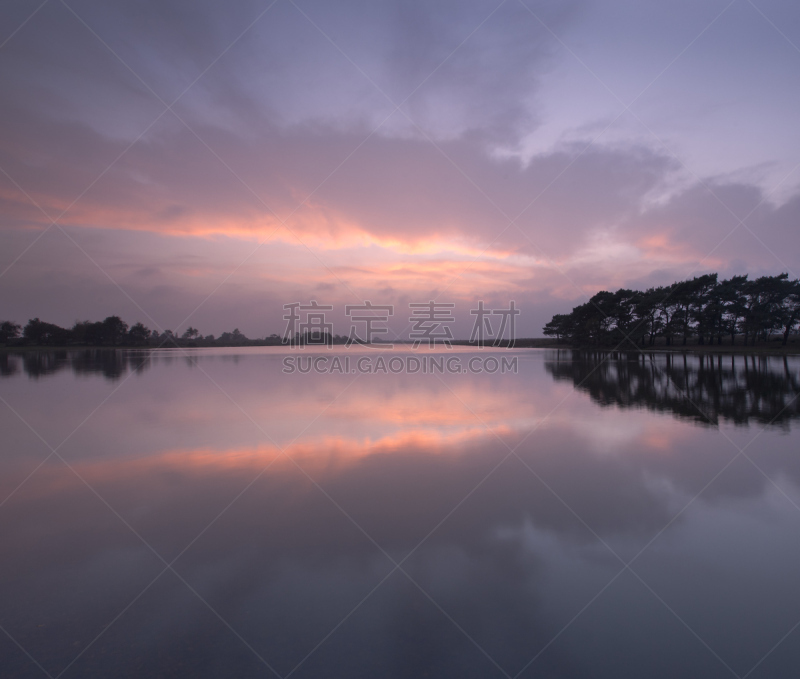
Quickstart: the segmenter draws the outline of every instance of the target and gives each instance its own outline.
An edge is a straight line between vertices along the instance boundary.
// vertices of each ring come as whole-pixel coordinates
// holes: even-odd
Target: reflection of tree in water
[[[71,367],[76,374],[100,373],[105,377],[112,380],[117,379],[125,374],[131,369],[141,373],[149,364],[149,352],[99,349],[86,349],[72,354]]]
[[[0,377],[8,377],[13,375],[18,372],[19,369],[18,362],[10,357],[8,353],[4,352],[0,352]]]
[[[644,407],[653,410],[670,412],[678,416],[709,424],[717,424],[721,419],[744,425],[751,421],[788,427],[789,420],[800,417],[800,359],[776,356],[747,356],[677,355],[653,353],[587,352],[565,350],[550,353],[544,367],[557,380],[571,380],[578,389],[589,393],[592,399],[603,405],[616,405],[626,408]]]
[[[38,377],[55,373],[67,367],[69,363],[67,358],[68,354],[65,349],[60,351],[37,351],[23,352],[21,355],[23,368],[26,374],[30,377],[38,378]]]
[[[27,376],[35,378],[51,375],[63,370],[71,368],[75,374],[99,374],[108,379],[113,380],[119,379],[131,370],[140,372],[150,365],[150,350],[122,350],[87,348],[72,350],[31,351],[11,352],[0,355],[0,376],[5,377],[13,375],[19,371],[20,365]]]

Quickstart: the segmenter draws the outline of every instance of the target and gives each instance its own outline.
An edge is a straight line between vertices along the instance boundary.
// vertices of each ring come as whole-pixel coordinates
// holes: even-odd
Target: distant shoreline
[[[664,344],[644,347],[622,346],[617,347],[603,346],[579,346],[564,344],[552,338],[523,338],[515,341],[513,348],[521,349],[530,348],[539,348],[596,353],[624,353],[713,354],[793,355],[800,355],[800,341],[791,341],[784,347],[779,340],[747,347],[743,344],[702,345],[698,344],[676,345],[669,346]],[[222,348],[277,347],[288,346],[281,343],[267,340],[249,340],[243,343],[191,342],[160,346],[140,345],[63,345],[59,346],[22,344],[0,345],[0,353],[25,352],[37,351],[136,350]],[[466,340],[454,340],[450,343],[455,346],[480,348],[477,343]],[[494,347],[490,344],[485,344],[483,348],[506,348],[507,342]],[[302,346],[309,349],[321,348],[326,345],[307,344]],[[395,341],[393,345],[412,345],[414,341]],[[345,346],[337,341],[333,346]],[[375,348],[387,343],[376,343]]]

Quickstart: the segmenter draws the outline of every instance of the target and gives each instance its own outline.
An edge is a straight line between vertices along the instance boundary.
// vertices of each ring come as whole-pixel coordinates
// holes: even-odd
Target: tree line
[[[556,314],[543,330],[545,335],[578,346],[616,346],[627,341],[643,347],[655,345],[658,338],[662,338],[667,346],[692,342],[702,345],[722,345],[724,340],[736,345],[738,336],[745,346],[769,340],[775,332],[782,334],[782,344],[786,345],[790,335],[800,320],[800,280],[790,280],[787,273],[750,279],[747,274],[720,281],[717,274],[713,273],[663,286],[650,288],[644,291],[625,289],[598,292],[587,302],[574,308],[570,314]]]
[[[168,329],[161,333],[156,330],[151,330],[139,321],[130,327],[118,316],[109,316],[101,322],[78,321],[70,328],[64,328],[52,323],[42,321],[38,318],[30,319],[24,327],[11,321],[0,321],[0,344],[15,346],[31,346],[154,347],[256,346],[288,344],[293,346],[304,345],[322,345],[345,344],[348,340],[347,336],[333,335],[327,332],[318,335],[308,332],[295,332],[293,336],[284,338],[274,333],[262,339],[250,339],[237,328],[229,332],[224,332],[218,337],[211,335],[202,335],[196,328],[190,327],[179,335]]]
[[[167,329],[162,333],[150,329],[140,322],[130,326],[118,316],[109,316],[100,322],[78,321],[70,328],[64,328],[52,323],[42,321],[38,318],[30,319],[24,327],[11,321],[0,321],[0,344],[19,346],[31,345],[36,346],[148,346],[156,347],[165,346],[197,346],[242,345],[255,342],[249,339],[237,328],[230,332],[223,333],[217,338],[213,335],[202,336],[196,328],[188,327],[180,336]],[[278,336],[257,341],[262,344],[274,341]]]

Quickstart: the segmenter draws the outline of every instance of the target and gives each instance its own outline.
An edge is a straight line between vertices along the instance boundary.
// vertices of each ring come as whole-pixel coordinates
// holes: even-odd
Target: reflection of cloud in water
[[[164,449],[231,449],[256,447],[267,441],[282,447],[296,442],[325,448],[332,439],[361,456],[365,447],[384,446],[451,444],[491,431],[501,436],[521,435],[551,410],[568,390],[550,381],[529,389],[529,370],[540,369],[541,360],[531,361],[525,374],[513,375],[364,375],[356,379],[349,375],[283,375],[281,361],[284,352],[247,353],[237,356],[199,354],[191,364],[175,354],[164,356],[155,352],[90,351],[87,355],[97,357],[96,372],[74,374],[107,375],[109,363],[130,365],[145,355],[150,368],[130,377],[102,408],[102,416],[91,426],[92,441],[86,443],[76,454],[91,455],[95,449],[112,448],[120,455],[160,454]],[[86,404],[100,404],[109,392],[101,380],[82,380],[69,383],[47,380],[53,397],[37,394],[38,405],[20,413],[38,430],[58,429],[47,438],[57,441],[66,437],[85,416]],[[86,365],[87,356],[82,351],[49,353],[27,363],[50,366],[55,372]],[[13,400],[23,374],[18,370],[2,382]],[[119,438],[118,432],[145,425],[144,436]],[[47,422],[38,420],[49,397],[59,406],[48,413]],[[41,371],[29,373],[30,377],[55,374]]]
[[[596,399],[574,395],[517,449],[538,478],[513,457],[498,436],[515,446],[573,387],[551,379],[541,361],[530,360],[519,374],[502,380],[467,377],[447,383],[469,407],[464,407],[436,377],[415,381],[363,379],[347,387],[347,379],[292,380],[280,374],[280,361],[248,358],[239,362],[203,361],[201,366],[283,445],[300,470],[225,398],[209,390],[203,374],[177,360],[137,375],[104,406],[102,413],[60,451],[75,469],[165,559],[178,558],[176,570],[280,672],[286,673],[377,585],[377,589],[303,666],[309,675],[350,676],[359,671],[375,676],[488,676],[492,670],[483,656],[401,572],[388,575],[394,565],[383,550],[405,568],[445,611],[513,675],[551,639],[616,573],[621,564],[596,538],[592,530],[626,559],[638,553],[736,453],[715,428],[691,425],[646,409],[599,408]],[[16,584],[5,596],[2,621],[57,673],[74,654],[70,643],[88,643],[164,566],[68,468],[51,459],[2,507],[0,526],[7,555],[0,565],[0,580]],[[796,525],[796,511],[748,462],[731,465],[653,545],[639,562],[647,579],[675,596],[692,623],[724,629],[728,621],[712,617],[721,600],[733,601],[738,634],[714,639],[718,652],[756,658],[789,627],[787,620],[800,606],[792,578],[800,558],[788,537]],[[163,673],[172,661],[199,677],[220,676],[222,664],[244,655],[207,631],[216,624],[181,582],[167,573],[147,592],[73,670],[90,677],[93,658],[114,656],[123,666]],[[677,631],[657,615],[660,604],[625,575],[595,603],[577,625],[535,663],[532,671],[559,676],[619,676],[618,665],[598,673],[591,650],[601,637],[607,654],[627,658],[631,638],[652,657],[663,657],[666,676],[688,675],[695,669]],[[3,393],[27,414],[26,388],[36,387],[34,407],[50,414],[68,433],[79,415],[109,392],[107,380],[26,382]],[[795,498],[800,482],[795,435],[772,429],[759,436],[758,465]],[[13,428],[17,441],[2,462],[4,492],[30,471],[33,457]],[[771,576],[768,587],[750,583],[753,597],[730,591],[756,579],[753,574]],[[238,676],[249,676],[254,668],[229,664]],[[24,378],[19,372],[0,384],[1,389]],[[596,388],[610,391],[612,404],[620,393],[600,382]],[[709,587],[707,572],[726,575]],[[316,416],[320,417],[293,443],[292,438]],[[479,413],[490,429],[477,424],[470,410]],[[757,544],[758,558],[740,556]]]
[[[404,567],[444,609],[510,671],[520,668],[618,571],[619,563],[561,502],[513,457],[500,467],[431,535],[431,530],[488,474],[507,451],[490,432],[450,444],[405,444],[365,447],[353,455],[345,444],[298,443],[288,450],[323,489],[369,535],[368,539],[308,478],[270,446],[224,450],[175,450],[138,458],[88,458],[74,463],[77,471],[167,560],[176,557],[273,459],[277,461],[179,559],[175,568],[237,629],[246,630],[248,642],[287,672],[393,568],[381,549],[400,560],[425,539]],[[82,606],[81,620],[102,623],[136,594],[121,595],[123,577],[145,586],[120,561],[146,569],[152,556],[73,474],[60,465],[46,465],[12,501],[11,512],[0,515],[9,555],[2,568],[4,577],[44,592],[51,621],[60,619],[59,607]],[[728,457],[708,444],[715,432],[696,428],[672,456],[627,455],[644,445],[639,438],[610,457],[587,452],[583,435],[554,426],[520,452],[557,493],[607,541],[630,557],[674,516],[676,500],[700,489]],[[384,672],[406,666],[400,641],[415,629],[441,655],[440,676],[485,676],[487,669],[474,658],[471,670],[457,660],[472,657],[462,638],[400,573],[391,576],[311,662],[352,669],[351,648],[369,649],[361,660]],[[203,626],[197,623],[191,599],[180,582],[164,577],[120,625],[121,641],[152,633],[152,619],[172,621],[159,627],[161,638],[172,646],[202,645]],[[695,505],[691,517],[707,517],[713,530],[732,502],[760,503],[765,485],[757,475],[746,474]],[[582,677],[573,655],[584,640],[578,626],[578,636],[535,667]],[[608,623],[624,629],[630,616],[653,632],[649,642],[658,651],[659,626],[629,602],[609,613]],[[759,538],[765,555],[786,542],[779,531]],[[688,517],[681,517],[668,532],[670,542],[683,540]],[[13,615],[30,606],[30,600],[13,594],[6,609]],[[649,578],[668,577],[657,562],[648,561]],[[740,530],[762,530],[762,522],[741,525],[737,537],[747,543]],[[124,658],[127,651],[110,636],[105,641]],[[773,507],[786,523],[794,507]],[[684,567],[695,562],[694,551],[683,552]],[[783,465],[795,467],[793,455],[782,455]],[[212,676],[211,669],[196,668],[196,676]],[[719,566],[707,549],[701,556]],[[653,477],[668,481],[656,488]]]

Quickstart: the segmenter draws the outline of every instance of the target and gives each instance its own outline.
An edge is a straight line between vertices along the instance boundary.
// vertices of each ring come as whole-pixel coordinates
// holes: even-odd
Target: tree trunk
[[[790,333],[791,327],[793,326],[796,319],[796,314],[792,314],[787,322],[784,333],[783,334],[783,338],[782,345],[786,346],[788,341],[788,337]]]

